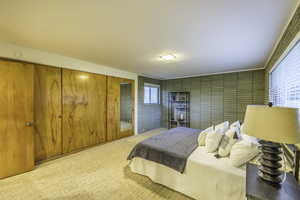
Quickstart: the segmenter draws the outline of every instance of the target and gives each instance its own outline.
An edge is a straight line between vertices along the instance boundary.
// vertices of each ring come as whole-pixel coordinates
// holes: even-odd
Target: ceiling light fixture
[[[160,55],[160,59],[163,60],[168,61],[173,60],[177,57],[175,55],[170,54],[161,56]]]

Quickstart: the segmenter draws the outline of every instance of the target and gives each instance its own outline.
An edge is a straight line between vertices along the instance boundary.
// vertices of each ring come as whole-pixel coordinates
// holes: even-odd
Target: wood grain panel
[[[0,178],[7,177],[25,172],[33,169],[34,167],[33,130],[33,126],[25,126],[26,122],[33,122],[33,66],[34,65],[9,61],[0,61],[0,93],[1,91],[0,100],[0,174]]]
[[[107,141],[112,141],[118,139],[120,136],[120,82],[119,78],[108,76],[107,79]]]
[[[62,152],[62,135],[61,131],[62,125],[62,114],[61,91],[62,90],[61,83],[61,69],[52,67],[39,65],[35,65],[35,88],[34,101],[35,135],[35,160],[39,161],[47,159],[53,156],[60,155]]]
[[[106,76],[95,74],[71,70],[63,69],[63,153],[69,152],[93,145],[102,143],[106,141]]]
[[[135,118],[134,114],[135,96],[134,97],[135,91],[135,82],[136,81],[127,79],[115,77],[108,76],[107,81],[107,110],[108,108],[107,115],[107,141],[112,141],[123,137],[130,136],[134,134],[134,130]],[[132,130],[121,132],[120,129],[120,83],[128,83],[132,84],[132,89],[131,93],[132,97],[132,123],[133,127]]]

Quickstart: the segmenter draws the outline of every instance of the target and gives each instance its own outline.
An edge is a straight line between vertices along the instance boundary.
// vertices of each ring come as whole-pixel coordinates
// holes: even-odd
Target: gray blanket
[[[136,145],[133,149],[129,155],[127,159],[130,160],[135,157],[139,157],[162,164],[178,171],[183,174],[186,164],[187,160],[191,153],[195,150],[198,145],[197,139],[201,130],[196,129],[186,128],[181,127],[179,128],[174,128],[160,134],[144,140]]]

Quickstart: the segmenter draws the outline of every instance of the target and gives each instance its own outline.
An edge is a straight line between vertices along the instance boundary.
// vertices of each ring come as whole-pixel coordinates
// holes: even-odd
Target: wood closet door
[[[34,167],[33,130],[32,122],[33,124],[33,65],[29,64],[7,61],[0,61],[0,106],[0,178],[8,177],[10,176],[19,174],[33,169]]]
[[[95,74],[63,69],[63,153],[69,152],[86,147],[102,143],[106,141],[106,76]]]
[[[35,160],[38,161],[44,160],[49,158],[55,156],[62,154],[62,131],[61,133],[62,125],[62,107],[61,88],[62,90],[61,81],[61,74],[62,72],[60,68],[39,65],[35,65],[35,91],[34,98],[35,134]]]
[[[116,77],[107,76],[107,92],[108,90],[107,97],[107,141],[112,141],[121,138],[120,133],[120,79]]]

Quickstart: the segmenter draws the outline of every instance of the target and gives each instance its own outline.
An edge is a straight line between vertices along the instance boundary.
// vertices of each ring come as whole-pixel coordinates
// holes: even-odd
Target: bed
[[[205,147],[199,147],[196,138],[200,132],[200,130],[184,128],[175,128],[141,142],[134,148],[128,157],[130,161],[130,167],[131,171],[148,177],[154,182],[159,183],[193,198],[201,200],[211,200],[216,199],[220,200],[224,199],[236,200],[245,199],[245,167],[239,168],[233,167],[229,162],[229,158],[224,158],[216,159],[212,153],[206,153]],[[182,165],[181,161],[185,162],[183,170],[179,167],[173,167],[174,163],[163,163],[166,157],[170,161],[175,159],[175,163]],[[183,149],[187,152],[191,151],[186,158],[184,154],[178,155],[177,151],[183,151],[179,149]],[[182,138],[178,139],[178,135],[188,135],[188,139],[182,143]],[[150,145],[156,141],[159,141],[156,146]],[[169,145],[162,145],[165,141]],[[155,155],[154,158],[150,155]]]

